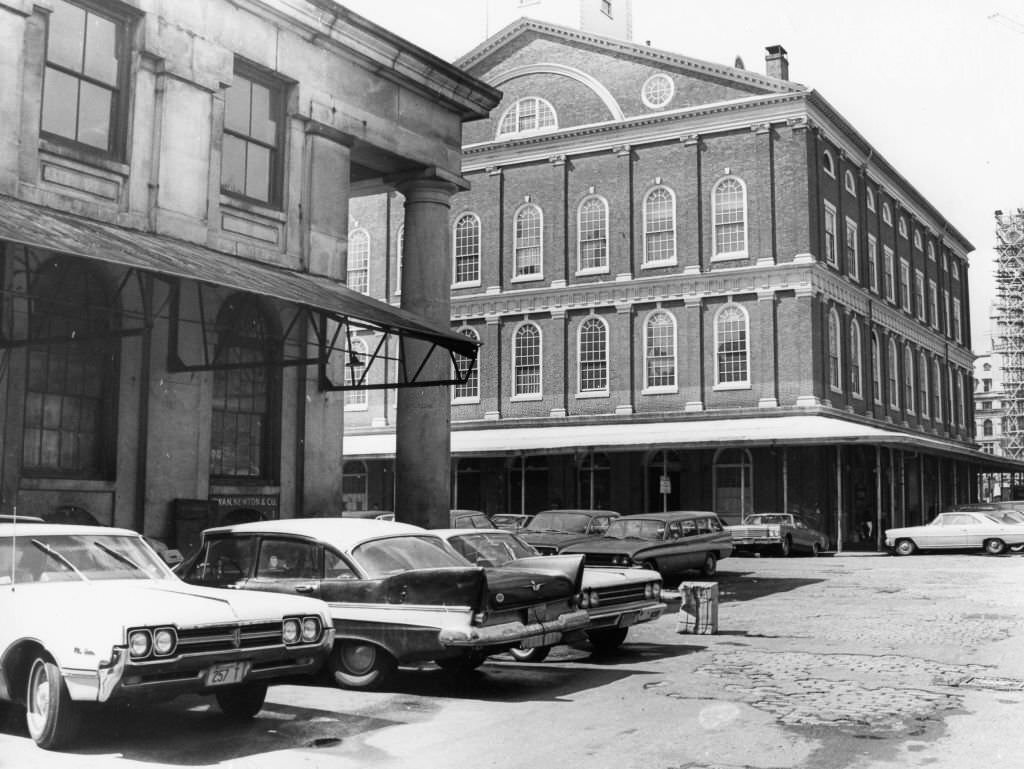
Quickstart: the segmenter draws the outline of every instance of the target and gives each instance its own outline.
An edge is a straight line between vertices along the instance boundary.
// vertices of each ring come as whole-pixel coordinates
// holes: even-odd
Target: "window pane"
[[[118,77],[118,63],[117,27],[112,21],[90,13],[87,21],[84,69],[84,75],[116,88]]]
[[[250,142],[247,147],[245,195],[256,200],[268,202],[270,193],[271,157],[270,150]]]
[[[252,113],[251,136],[258,141],[273,145],[277,143],[277,109],[273,93],[268,87],[259,83],[252,83]]]
[[[252,82],[246,78],[236,73],[234,83],[225,90],[225,128],[230,131],[248,135],[249,131],[250,107]]]
[[[245,176],[245,143],[236,137],[225,135],[222,152],[222,161],[221,182],[223,189],[233,193],[244,194],[245,190],[244,184]]]
[[[83,81],[81,85],[81,97],[78,132],[78,141],[107,151],[109,144],[112,93],[105,89]]]
[[[42,112],[42,131],[54,134],[74,140],[76,136],[77,108],[78,104],[78,81],[74,78],[47,67],[45,77]]]
[[[47,60],[61,66],[77,72],[81,71],[83,59],[84,32],[86,11],[61,0],[53,0],[53,11],[50,15],[47,44]]]

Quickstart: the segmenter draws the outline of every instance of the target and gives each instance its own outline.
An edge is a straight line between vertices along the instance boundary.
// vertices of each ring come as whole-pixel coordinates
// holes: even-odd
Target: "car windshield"
[[[97,533],[93,534],[20,536],[15,539],[8,537],[0,539],[0,584],[11,584],[12,576],[16,583],[64,581],[173,579],[172,574],[159,558],[138,536]]]
[[[440,538],[429,536],[400,536],[374,540],[359,545],[353,551],[353,558],[370,578],[381,578],[412,569],[455,567],[465,567],[467,563]]]
[[[584,513],[575,513],[563,511],[550,511],[548,512],[541,512],[534,516],[526,528],[530,531],[552,531],[576,533],[584,533],[592,517]]]
[[[513,535],[492,533],[477,533],[453,536],[448,539],[455,550],[472,563],[482,566],[501,566],[513,560],[539,555],[535,549]]]
[[[748,516],[744,519],[744,523],[755,525],[775,524],[792,523],[792,516],[785,514],[757,514]]]
[[[654,540],[663,538],[666,526],[666,521],[655,519],[639,519],[630,517],[625,519],[618,519],[612,522],[605,533],[606,537],[623,539],[628,538],[636,538]]]
[[[453,526],[459,528],[492,528],[492,522],[484,513],[466,513],[464,514],[455,514]]]

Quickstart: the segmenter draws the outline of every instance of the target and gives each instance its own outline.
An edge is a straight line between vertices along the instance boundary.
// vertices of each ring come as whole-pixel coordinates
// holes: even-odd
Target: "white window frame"
[[[860,323],[851,316],[849,324],[848,367],[850,375],[850,393],[852,397],[859,399],[863,397],[862,389],[863,385],[862,362],[863,362]]]
[[[900,308],[907,312],[911,312],[911,296],[910,273],[910,265],[908,260],[900,258]]]
[[[711,190],[712,252],[711,261],[720,261],[735,259],[742,259],[748,257],[749,242],[748,223],[748,205],[746,183],[736,175],[730,175],[718,180]],[[737,224],[737,222],[719,222],[719,192],[723,186],[731,182],[736,182],[739,186],[742,203],[740,207],[742,219],[742,248],[737,250],[723,251],[720,243],[719,228]]]
[[[368,394],[367,389],[343,390],[343,410],[348,412],[368,411]],[[368,346],[365,340],[357,336],[352,336],[350,344],[350,354],[341,356],[348,365],[353,359],[353,355],[368,366],[369,357]]]
[[[743,306],[733,302],[728,302],[718,309],[713,319],[714,337],[714,390],[725,390],[750,389],[751,385],[750,370],[750,327],[749,314]],[[723,354],[730,354],[722,349],[723,341],[721,337],[721,318],[724,313],[738,311],[742,318],[743,326],[742,331],[744,342],[742,353],[743,379],[721,381],[721,358]]]
[[[879,293],[879,276],[878,253],[878,246],[877,239],[873,234],[868,234],[867,239],[867,249],[868,271],[869,287],[871,291],[877,294]]]
[[[930,239],[927,244],[927,254],[930,261],[935,262],[937,261],[936,250],[933,242]]]
[[[576,339],[576,374],[576,398],[608,397],[610,393],[610,330],[608,322],[603,318],[597,315],[588,315],[581,320],[577,328]],[[584,331],[588,326],[595,327],[600,326],[603,332],[603,348],[599,351],[601,357],[584,359],[584,342],[583,337]],[[584,362],[595,365],[599,369],[603,368],[603,386],[591,386],[584,388]]]
[[[929,279],[929,304],[931,316],[930,321],[933,328],[938,330],[939,326],[938,288],[935,279]]]
[[[539,325],[531,321],[522,321],[516,325],[511,334],[511,369],[510,400],[514,402],[529,401],[538,401],[543,399],[544,360],[543,353],[543,331]],[[538,379],[536,392],[518,392],[517,379],[520,355],[517,342],[520,334],[527,327],[531,328],[536,331],[537,349],[537,363]]]
[[[656,73],[647,78],[641,89],[641,98],[644,105],[650,109],[661,109],[667,106],[671,101],[675,94],[675,84],[672,78],[664,73]],[[663,82],[667,83],[667,88],[664,97],[656,100],[651,98],[649,92],[655,85]]]
[[[882,206],[882,216],[883,222],[891,227],[893,223],[892,216],[891,208],[888,202],[883,201]]]
[[[918,357],[918,365],[919,408],[922,419],[929,419],[930,400],[931,400],[929,377],[930,376],[927,356],[925,352],[921,350]]]
[[[938,423],[943,421],[942,394],[942,385],[941,366],[937,359],[933,361],[933,376],[934,380],[933,401],[933,420]]]
[[[944,314],[945,322],[945,332],[947,336],[951,335],[952,331],[951,297],[949,289],[943,289],[943,295],[945,315]]]
[[[838,310],[834,307],[829,310],[828,323],[828,364],[829,386],[831,391],[837,393],[843,393],[842,378],[843,367],[842,344],[842,325]]]
[[[396,233],[396,277],[394,294],[399,295],[402,293],[401,288],[401,283],[404,266],[404,255],[405,227],[403,223],[398,229]]]
[[[839,269],[838,234],[837,235],[838,223],[837,208],[827,200],[824,203],[824,218],[823,222],[824,236],[824,255],[826,264],[836,269]]]
[[[856,197],[857,195],[856,183],[854,175],[852,171],[848,169],[844,174],[844,189],[853,196]]]
[[[580,201],[576,211],[577,235],[577,265],[576,276],[603,274],[607,274],[610,270],[609,209],[607,200],[602,196],[594,194],[589,194]],[[583,215],[584,207],[592,201],[600,202],[603,219],[603,233],[598,237],[587,238],[587,243],[603,241],[604,247],[603,265],[583,267],[583,246],[584,242]]]
[[[916,366],[912,349],[908,341],[904,345],[903,363],[904,371],[904,409],[906,413],[911,415],[915,414],[914,401],[917,393],[915,380]]]
[[[844,245],[844,254],[847,261],[847,274],[859,283],[860,277],[859,252],[859,232],[858,225],[849,217],[845,217]]]
[[[914,287],[915,313],[918,319],[922,321],[926,321],[926,310],[925,277],[923,271],[915,268],[914,275]]]
[[[909,239],[907,221],[905,216],[901,215],[899,218],[898,228],[898,232],[901,237],[905,239]]]
[[[835,160],[830,150],[826,149],[823,152],[823,159],[822,163],[823,171],[830,177],[834,179],[836,177],[835,170]]]
[[[953,297],[952,305],[953,338],[958,343],[962,343],[963,339],[962,327],[961,304],[960,299]]]
[[[889,392],[889,407],[894,410],[900,410],[899,366],[899,357],[897,344],[894,338],[888,339],[888,357],[887,385]]]
[[[537,203],[529,202],[518,207],[513,216],[513,267],[512,282],[527,282],[544,280],[544,220],[543,211]],[[538,258],[538,272],[528,273],[521,272],[523,266],[520,259],[521,251],[529,247],[520,244],[520,220],[528,212],[535,212],[538,218],[538,243],[536,247],[539,253]]]
[[[477,361],[467,383],[451,385],[451,402],[455,405],[480,403],[480,360],[478,351]],[[473,328],[466,326],[456,332],[474,341],[479,343],[480,339],[479,333]],[[463,356],[456,356],[456,366]]]
[[[896,303],[896,289],[895,256],[894,251],[886,244],[883,248],[883,280],[885,296],[886,300],[894,304]]]
[[[871,359],[873,383],[873,400],[875,404],[882,405],[884,401],[883,396],[883,385],[880,351],[880,344],[877,332],[872,332],[871,337]]]
[[[866,185],[865,188],[865,194],[867,209],[872,212],[876,212],[876,203],[874,191],[872,190],[870,186]]]
[[[914,248],[918,250],[923,250],[923,242],[920,230],[915,228],[914,232],[913,241]]]
[[[643,229],[643,260],[641,268],[673,266],[677,264],[676,196],[672,189],[664,185],[659,185],[649,190],[644,196],[642,209]],[[670,211],[669,221],[670,225],[668,229],[659,230],[655,233],[649,232],[650,220],[649,211],[651,198],[657,193],[665,192],[668,196]],[[657,259],[651,259],[650,252],[649,235],[669,232],[671,236],[670,242],[671,244],[670,255]]]
[[[678,352],[677,335],[678,331],[677,322],[674,314],[662,308],[650,311],[644,320],[643,329],[643,386],[641,394],[646,395],[670,393],[678,393]],[[670,354],[656,356],[658,360],[671,361],[671,382],[666,384],[651,384],[649,365],[652,359],[652,322],[663,317],[669,321],[670,334]]]
[[[954,258],[952,265],[952,273],[954,279],[959,280],[960,276],[960,270],[959,263],[958,259]]]
[[[534,96],[528,96],[518,99],[503,112],[496,125],[496,139],[500,140],[510,138],[527,136],[551,132],[558,130],[558,116],[551,103],[545,98]],[[520,128],[521,113],[527,102],[532,102],[534,106],[534,126],[526,128]],[[550,112],[552,122],[542,124],[542,113],[546,110]],[[508,130],[502,130],[509,119],[514,124],[515,128]]]
[[[370,279],[371,248],[370,233],[364,228],[360,227],[349,232],[348,237],[346,285],[351,289],[365,295],[369,295]],[[365,243],[365,250],[357,250],[353,245],[358,242]],[[360,256],[360,261],[356,263],[354,257]],[[354,277],[357,281],[356,285],[353,281]]]
[[[452,288],[472,287],[481,285],[482,265],[481,255],[482,251],[482,225],[480,217],[475,212],[467,211],[459,214],[455,219],[452,229]],[[475,253],[469,252],[460,255],[459,229],[462,222],[470,219],[475,223],[476,243]],[[475,278],[459,279],[459,265],[460,259],[464,260],[475,259]]]

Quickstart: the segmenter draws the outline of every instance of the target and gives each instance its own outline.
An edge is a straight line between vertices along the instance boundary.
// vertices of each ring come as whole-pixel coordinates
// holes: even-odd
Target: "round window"
[[[649,78],[644,84],[642,91],[642,101],[647,107],[655,109],[663,107],[669,103],[674,94],[674,84],[671,78],[664,74],[655,74]]]

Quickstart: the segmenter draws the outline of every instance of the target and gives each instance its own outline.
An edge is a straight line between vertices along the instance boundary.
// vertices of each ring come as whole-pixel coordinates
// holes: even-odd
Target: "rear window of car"
[[[443,540],[436,537],[414,536],[401,536],[369,541],[358,546],[353,551],[353,557],[370,578],[381,578],[412,569],[463,567],[467,565],[465,559],[460,556]]]
[[[220,586],[234,583],[246,578],[251,573],[256,551],[256,538],[252,536],[238,537],[223,537],[209,540],[204,549],[184,577],[186,581],[203,585]]]

